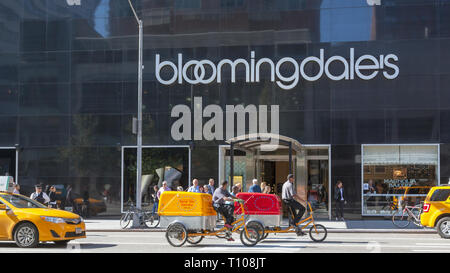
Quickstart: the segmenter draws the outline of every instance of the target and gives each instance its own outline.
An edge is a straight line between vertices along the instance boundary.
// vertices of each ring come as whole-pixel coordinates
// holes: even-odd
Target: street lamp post
[[[141,199],[142,168],[142,81],[143,59],[143,25],[142,20],[139,19],[133,6],[130,0],[128,0],[130,6],[132,10],[138,24],[139,32],[139,45],[138,68],[138,106],[137,129],[137,168],[136,191],[136,207],[139,211],[142,208]],[[141,227],[140,214],[135,213],[133,219],[133,227]]]

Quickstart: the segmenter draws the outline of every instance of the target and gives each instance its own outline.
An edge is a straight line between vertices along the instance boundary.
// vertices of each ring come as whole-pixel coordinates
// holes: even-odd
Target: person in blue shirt
[[[257,179],[253,179],[252,183],[253,183],[252,187],[251,185],[248,192],[257,193],[261,193],[261,188],[258,184],[258,180]]]
[[[199,193],[201,192],[198,183],[199,185],[198,179],[194,179],[192,183],[193,184],[190,188],[189,186],[188,192],[192,192]]]

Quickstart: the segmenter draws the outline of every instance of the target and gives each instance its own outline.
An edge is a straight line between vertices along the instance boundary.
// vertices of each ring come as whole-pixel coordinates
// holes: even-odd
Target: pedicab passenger
[[[213,204],[214,209],[225,217],[225,222],[224,226],[230,230],[233,228],[232,224],[234,221],[234,201],[239,199],[235,197],[230,194],[231,193],[227,190],[228,182],[224,180],[221,184],[221,187],[217,188],[214,193],[212,198]],[[231,203],[227,203],[228,200]],[[229,240],[232,239],[230,236]]]

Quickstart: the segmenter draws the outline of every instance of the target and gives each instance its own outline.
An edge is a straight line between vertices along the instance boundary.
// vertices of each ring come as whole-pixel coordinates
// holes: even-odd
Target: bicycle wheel
[[[246,246],[250,246],[248,247],[254,246],[257,244],[260,239],[260,232],[254,227],[249,227],[242,229],[240,235],[241,242]]]
[[[125,229],[130,223],[132,219],[132,214],[131,212],[127,212],[123,214],[122,215],[120,221],[120,225],[122,229]]]
[[[403,210],[399,212],[393,214],[392,218],[392,222],[396,227],[401,228],[406,228],[410,223],[410,217],[407,211],[405,210]]]
[[[310,238],[315,242],[320,242],[324,241],[327,236],[327,230],[323,225],[319,224],[315,224],[310,228],[309,233]]]
[[[160,222],[160,218],[158,214],[156,213],[147,213],[145,217],[145,225],[148,227],[156,227],[158,226]]]
[[[191,237],[193,236],[188,236],[187,241],[189,243],[193,245],[195,245],[199,243],[203,240],[204,236],[199,236]]]
[[[168,240],[169,244],[175,247],[180,247],[185,244],[188,238],[188,235],[187,230],[183,224],[179,223],[170,224],[166,231],[166,239]]]

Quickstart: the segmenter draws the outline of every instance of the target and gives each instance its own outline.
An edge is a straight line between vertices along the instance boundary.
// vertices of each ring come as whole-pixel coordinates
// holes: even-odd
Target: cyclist
[[[216,211],[221,214],[225,217],[225,222],[224,226],[230,231],[233,229],[232,223],[234,222],[234,203],[233,205],[234,200],[239,200],[239,199],[231,195],[227,189],[228,181],[224,181],[221,183],[221,187],[217,188],[214,192],[212,200],[213,200],[213,206]],[[230,232],[227,232],[227,241],[235,241],[232,237]]]
[[[294,215],[293,223],[296,227],[296,231],[297,235],[305,235],[297,225],[301,219],[306,209],[300,202],[304,202],[304,200],[297,194],[293,184],[294,182],[294,175],[290,173],[287,177],[287,181],[283,184],[282,189],[282,199],[285,204],[291,209]]]

